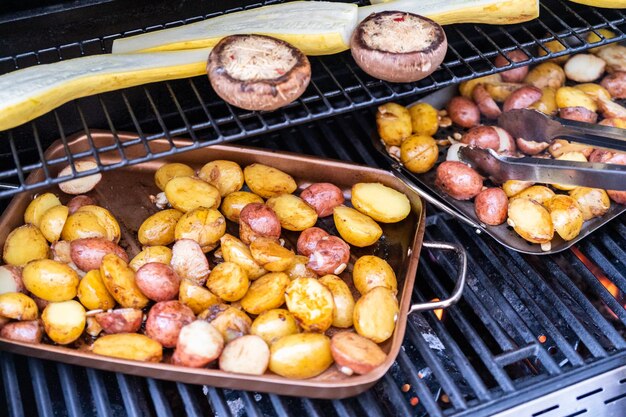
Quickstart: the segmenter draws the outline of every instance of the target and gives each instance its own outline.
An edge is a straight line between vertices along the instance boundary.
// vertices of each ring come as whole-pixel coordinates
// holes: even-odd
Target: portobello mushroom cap
[[[361,22],[353,32],[351,40],[351,53],[356,62],[365,72],[374,77],[391,82],[411,82],[419,80],[429,75],[436,70],[445,57],[447,49],[447,39],[443,28],[431,19],[407,12],[393,11],[384,11],[379,13],[373,13]]]
[[[300,50],[281,40],[263,35],[233,35],[222,38],[213,49],[209,57],[207,67],[208,77],[215,92],[225,101],[235,106],[248,110],[275,110],[294,101],[304,92],[310,81],[311,69],[308,59]]]

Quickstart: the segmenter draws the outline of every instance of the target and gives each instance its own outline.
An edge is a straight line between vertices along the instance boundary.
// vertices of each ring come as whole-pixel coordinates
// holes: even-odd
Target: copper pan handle
[[[449,250],[453,251],[456,253],[458,261],[458,272],[455,286],[450,297],[441,301],[413,304],[410,308],[408,314],[435,309],[447,308],[457,303],[460,299],[465,285],[467,270],[467,254],[464,248],[460,245],[455,243],[437,242],[423,242],[423,247],[432,249]]]

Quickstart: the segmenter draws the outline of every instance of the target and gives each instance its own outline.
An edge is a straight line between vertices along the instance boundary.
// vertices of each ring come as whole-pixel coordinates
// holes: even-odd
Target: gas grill
[[[328,401],[182,384],[101,371],[0,352],[0,416],[204,416],[276,416],[299,415],[322,416],[404,415],[425,416],[626,416],[626,218],[620,217],[566,251],[550,256],[524,255],[511,251],[429,206],[425,238],[461,243],[468,252],[468,278],[462,301],[447,310],[410,315],[403,346],[392,368],[373,388],[357,397]],[[391,100],[407,104],[424,94],[453,83],[501,71],[491,63],[499,53],[521,47],[530,57],[528,61],[511,65],[520,66],[626,39],[626,10],[598,9],[561,0],[541,1],[541,18],[520,25],[500,26],[462,24],[445,27],[450,46],[443,66],[431,76],[412,84],[391,84],[370,78],[357,67],[348,53],[311,59],[313,80],[302,98],[273,113],[248,112],[228,106],[213,93],[206,77],[151,84],[75,100],[25,125],[0,133],[0,210],[6,207],[10,196],[56,183],[48,167],[72,165],[77,158],[92,156],[98,163],[98,169],[104,171],[214,144],[237,140],[241,144],[333,158],[386,168],[388,163],[371,146],[376,105]],[[199,1],[176,4],[95,0],[74,2],[10,2],[0,10],[0,73],[68,58],[108,52],[115,38],[187,23],[225,13],[272,3]],[[422,249],[413,297],[416,302],[447,298],[455,283],[455,264],[444,253]],[[138,132],[138,139],[73,153],[68,148],[65,157],[47,161],[43,152],[54,140],[99,129]],[[179,137],[190,138],[185,146],[172,146],[165,152],[130,159],[124,152],[128,146]],[[113,149],[119,151],[119,162],[107,166],[97,156]],[[25,179],[31,171],[42,168],[47,175],[41,182],[26,184]],[[567,48],[556,54],[549,53],[544,43],[558,38]],[[606,39],[597,30],[605,27],[616,33],[616,38]],[[589,45],[585,36],[596,31],[601,41]],[[539,48],[548,53],[539,57]]]

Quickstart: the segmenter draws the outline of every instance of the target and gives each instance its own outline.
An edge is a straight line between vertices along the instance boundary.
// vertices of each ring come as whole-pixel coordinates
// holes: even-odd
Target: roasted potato
[[[310,255],[307,267],[314,271],[318,275],[322,276],[328,274],[339,274],[345,270],[350,260],[350,248],[348,244],[341,239],[335,236],[325,236],[318,241],[313,251]]]
[[[376,121],[380,138],[384,141],[387,146],[398,146],[402,143],[403,139],[409,136],[412,130],[412,120],[408,109],[396,103],[388,103],[379,106],[376,116]]]
[[[555,139],[549,147],[549,151],[553,158],[557,158],[561,156],[570,152],[578,152],[582,153],[585,158],[589,158],[592,153],[593,153],[594,149],[592,146],[580,143],[572,142],[560,139]]]
[[[609,73],[613,73],[618,71],[622,72],[626,72],[626,47],[620,44],[615,43],[613,44],[604,46],[597,52],[597,56],[605,61],[607,65],[605,70]]]
[[[270,350],[270,357],[269,370],[284,377],[296,379],[304,379],[313,377],[318,375],[325,371],[334,362],[330,350],[330,340],[326,335],[315,333],[302,333],[284,336],[271,345]]]
[[[176,209],[166,209],[156,213],[147,218],[141,225],[138,231],[138,239],[141,244],[145,246],[155,246],[160,245],[164,246],[172,243],[176,240],[175,231],[178,222],[184,214]]]
[[[253,375],[260,375],[264,374],[268,366],[270,357],[270,351],[268,346],[263,339],[255,335],[245,335],[234,340],[228,343],[223,350],[219,358],[219,368],[224,371],[229,372]]]
[[[207,258],[199,245],[196,241],[189,239],[180,239],[174,245],[172,251],[172,257],[170,264],[178,276],[182,279],[187,279],[199,285],[204,285],[209,274],[210,270]]]
[[[37,227],[30,224],[26,224],[15,229],[8,235],[4,244],[3,253],[3,259],[7,264],[17,266],[22,266],[34,260],[44,259],[48,257],[49,251],[48,243]]]
[[[29,321],[9,322],[0,329],[0,337],[20,342],[36,344],[41,342],[43,331],[42,323],[38,320],[33,320]]]
[[[277,239],[280,237],[281,229],[281,223],[275,211],[266,204],[256,203],[250,203],[243,208],[240,213],[239,224],[239,237],[244,243],[249,244],[258,237],[267,237]]]
[[[297,250],[299,254],[303,255],[308,257],[314,251],[317,244],[320,239],[329,235],[326,231],[320,228],[316,227],[311,227],[301,232],[298,238],[297,243]]]
[[[531,106],[540,100],[542,96],[542,89],[532,86],[524,86],[514,91],[504,102],[503,107],[503,111],[506,112],[515,109],[525,109]]]
[[[258,238],[250,244],[250,252],[255,261],[265,269],[271,272],[282,272],[289,268],[295,259],[295,255],[292,251],[285,248],[276,240],[269,238]]]
[[[100,222],[98,218],[94,213],[81,211],[79,210],[73,214],[69,215],[65,222],[64,226],[61,233],[61,239],[67,241],[84,238],[94,238],[96,237],[109,239],[106,228]]]
[[[244,183],[244,178],[242,169],[238,164],[232,161],[224,160],[214,160],[204,165],[198,173],[198,177],[217,188],[219,191],[222,198],[227,195],[240,190]]]
[[[189,280],[183,279],[181,282],[179,289],[179,301],[189,307],[195,314],[199,314],[213,305],[220,304],[221,302],[220,298],[210,292],[207,288],[198,285]]]
[[[345,199],[341,189],[333,184],[329,183],[313,183],[301,192],[300,197],[303,200],[314,209],[319,217],[324,217],[332,215],[334,208],[344,203]]]
[[[581,187],[576,187],[568,193],[578,204],[583,216],[583,220],[586,221],[595,217],[599,217],[605,214],[610,209],[610,200],[608,195],[605,190],[593,188]]]
[[[275,272],[266,274],[259,278],[251,284],[246,294],[241,300],[241,305],[244,310],[250,314],[257,315],[268,310],[280,307],[285,301],[285,291],[291,281],[286,273],[280,272]]]
[[[143,314],[142,310],[130,308],[124,308],[102,312],[95,315],[95,319],[105,333],[109,334],[124,333],[134,333],[138,332],[142,324]]]
[[[473,169],[463,163],[455,161],[445,161],[438,166],[436,170],[436,176],[435,185],[440,189],[451,197],[458,200],[468,200],[476,196],[482,190],[483,184],[483,178]]]
[[[136,271],[135,280],[137,286],[144,295],[150,299],[158,302],[172,300],[176,298],[178,294],[181,279],[169,265],[157,262],[153,262],[144,265]]]
[[[98,338],[91,347],[91,351],[95,354],[124,359],[148,362],[160,362],[162,358],[162,346],[156,341],[142,334],[131,333],[127,334],[123,334],[105,335]]]
[[[67,206],[70,214],[74,214],[80,207],[87,205],[97,205],[96,201],[92,197],[85,195],[77,195],[68,201]]]
[[[572,87],[582,91],[595,101],[602,97],[607,100],[611,100],[613,94],[610,93],[605,86],[605,80],[610,79],[611,75],[609,75],[602,80],[602,85],[594,83],[587,83],[577,84]],[[615,98],[621,98],[620,96]]]
[[[562,68],[558,65],[552,62],[544,62],[531,69],[526,77],[525,76],[524,82],[533,86],[539,89],[542,89],[546,87],[557,89],[563,86],[565,82],[565,74]]]
[[[124,262],[128,262],[128,256],[122,248],[113,242],[104,238],[86,238],[73,240],[70,244],[70,256],[72,261],[77,267],[86,272],[100,268],[104,256],[109,253],[113,253],[120,257]]]
[[[480,120],[480,112],[475,103],[464,97],[459,96],[451,98],[447,105],[447,111],[449,116],[453,123],[463,128],[470,128],[479,124]]]
[[[38,315],[38,308],[34,300],[30,297],[22,293],[16,292],[7,292],[9,293],[0,294],[0,317],[19,320],[24,320],[28,321],[37,319]]]
[[[103,281],[99,270],[92,270],[87,273],[80,281],[78,285],[77,296],[81,303],[89,310],[93,310],[100,309],[105,310],[112,309],[115,305],[115,300],[111,294],[108,291]]]
[[[249,247],[235,237],[229,234],[225,234],[220,240],[223,259],[228,262],[233,262],[241,266],[246,272],[250,280],[254,280],[265,274],[267,271],[258,264],[254,259],[251,254]]]
[[[500,148],[500,137],[494,127],[490,126],[480,125],[481,126],[476,126],[468,130],[461,138],[461,143],[484,149],[492,149],[496,151]]]
[[[549,147],[549,143],[547,142],[532,141],[526,140],[522,138],[517,138],[516,141],[517,148],[523,153],[527,155],[536,155],[542,152]]]
[[[483,223],[490,225],[498,225],[503,223],[506,221],[508,208],[508,198],[504,191],[500,188],[495,187],[491,188],[488,188],[480,192],[476,197],[474,203],[474,208],[478,219]]]
[[[356,303],[354,309],[353,321],[354,327],[357,333],[377,343],[385,342],[393,333],[399,312],[399,306],[393,292],[387,288],[383,287],[375,287],[360,298]]]
[[[250,334],[256,335],[262,338],[270,346],[277,340],[284,336],[299,333],[299,327],[293,315],[288,310],[282,309],[272,309],[264,312],[257,316],[255,320],[252,323],[250,330]]]
[[[214,326],[222,335],[226,343],[244,335],[249,334],[252,322],[249,316],[243,311],[234,307],[223,304],[217,304],[210,307],[198,316],[199,319],[206,320]]]
[[[349,375],[355,373],[360,375],[369,373],[384,362],[387,356],[377,344],[366,338],[352,332],[346,331],[334,334],[331,340],[331,353],[337,366],[342,373]]]
[[[92,175],[87,176],[60,183],[59,187],[64,193],[74,195],[83,194],[88,192],[95,188],[102,178],[102,174],[98,172]],[[82,160],[74,162],[74,169],[69,165],[64,168],[59,172],[58,177],[70,176],[73,172],[73,170],[80,172],[95,170],[99,167],[96,162],[92,160]]]
[[[44,327],[46,333],[50,339],[59,344],[64,345],[71,343],[78,339],[85,329],[86,321],[86,313],[84,307],[78,302],[73,300],[58,302],[53,302],[47,305],[43,311],[41,317]]]
[[[195,174],[193,169],[186,164],[178,163],[166,163],[157,169],[154,176],[156,186],[162,191],[165,191],[166,184],[172,179],[178,177],[191,177]]]
[[[543,47],[538,48],[538,56],[544,56],[550,53],[557,53],[563,51],[567,49],[565,45],[561,41],[554,39],[543,44]],[[563,64],[569,59],[570,55],[566,55],[553,58],[550,61],[556,64]],[[547,53],[544,47],[548,50]]]
[[[34,198],[27,207],[24,213],[24,223],[33,225],[39,228],[41,219],[45,212],[47,212],[50,208],[61,205],[59,198],[55,195],[51,193],[43,193]]]
[[[69,264],[73,264],[71,257],[71,242],[62,240],[52,243],[50,249],[51,249],[52,259],[61,262]]]
[[[243,268],[237,264],[232,262],[224,262],[215,266],[208,278],[206,285],[212,293],[216,295],[225,301],[231,302],[240,300],[246,293],[250,284],[247,274]]]
[[[517,49],[507,52],[506,55],[500,55],[496,56],[494,63],[496,67],[506,67],[512,63],[525,61],[530,59],[522,50]],[[508,82],[522,82],[528,72],[528,66],[522,66],[502,72],[501,75],[503,81]]]
[[[184,326],[180,331],[175,350],[171,360],[173,364],[191,367],[203,367],[219,357],[222,352],[224,345],[224,340],[220,332],[213,326],[209,323],[203,320],[196,320],[191,323]]]
[[[335,275],[330,274],[323,276],[318,281],[329,289],[333,297],[334,306],[333,315],[332,326],[340,328],[347,328],[352,326],[353,322],[353,313],[355,302],[351,292],[347,284],[339,277]]]
[[[288,310],[292,313],[303,330],[307,332],[316,332],[323,333],[332,325],[333,319],[333,314],[335,307],[332,292],[325,286],[316,279],[308,278],[299,278],[290,282],[285,291],[285,299]]]
[[[565,64],[563,68],[566,76],[569,79],[579,83],[591,82],[598,79],[604,73],[606,65],[605,61],[591,54],[578,54],[571,57]]]
[[[537,110],[547,115],[551,116],[555,115],[558,109],[556,102],[556,89],[551,87],[545,87],[541,89],[542,94],[540,99],[532,104],[528,108],[532,109]]]
[[[513,92],[522,87],[526,85],[522,83],[514,83],[498,82],[496,83],[490,83],[484,85],[485,89],[489,95],[495,102],[503,103]]]
[[[400,159],[403,165],[410,171],[414,173],[424,173],[431,169],[437,161],[439,150],[435,141],[432,137],[423,135],[411,135],[401,144],[400,151]]]
[[[218,189],[211,185],[195,177],[177,177],[170,180],[165,187],[165,194],[167,199],[171,206],[180,211],[185,212],[201,207],[216,209],[220,203],[221,197]]]
[[[354,286],[361,295],[365,294],[375,287],[381,286],[390,289],[394,294],[397,293],[397,281],[395,273],[389,264],[383,259],[373,255],[364,255],[357,260],[354,265],[352,275]]]
[[[61,234],[64,226],[69,214],[69,210],[68,207],[61,205],[57,205],[46,211],[41,217],[39,227],[41,232],[48,241],[52,243],[60,239]]]
[[[532,199],[516,197],[510,200],[508,210],[508,218],[507,223],[524,239],[530,242],[543,244],[551,241],[554,234],[554,229],[550,215],[544,206]]]
[[[176,240],[185,239],[191,239],[197,242],[205,253],[215,248],[226,230],[226,221],[222,214],[216,209],[211,209],[199,207],[184,214],[178,221],[175,228],[175,236]]]
[[[100,225],[105,229],[106,233],[106,238],[116,243],[118,243],[121,237],[121,232],[119,224],[115,218],[110,211],[102,207],[94,205],[88,205],[80,207],[77,211],[77,213],[83,212],[87,212],[91,213],[96,216]],[[66,240],[71,240],[69,239],[63,239]]]
[[[475,102],[481,114],[485,117],[489,119],[496,119],[501,115],[501,110],[498,105],[495,99],[491,95],[484,85],[478,84],[474,89],[472,96],[473,101]]]
[[[486,86],[502,82],[501,73],[496,73],[498,74],[493,74],[482,77],[476,78],[460,83],[459,87],[459,91],[462,96],[468,99],[472,98],[475,87],[479,85],[484,85]]]
[[[556,104],[559,109],[573,107],[584,107],[592,112],[596,112],[598,108],[593,99],[584,92],[573,87],[561,87],[556,92]]]
[[[267,199],[282,194],[292,194],[297,188],[297,184],[291,176],[275,168],[256,163],[245,167],[244,172],[244,176],[245,182],[253,193]]]
[[[589,32],[587,36],[587,43],[595,43],[599,42],[603,39],[609,39],[613,38],[617,35],[610,30],[605,28],[597,29],[596,28],[593,32]],[[608,45],[604,45],[596,48],[589,49],[589,52],[596,53]]]
[[[564,195],[555,195],[552,199],[548,201],[546,205],[551,217],[554,228],[561,238],[567,241],[571,240],[579,234],[583,223],[583,215],[577,202],[571,197]]]
[[[547,187],[539,185],[534,185],[525,189],[519,193],[514,196],[514,198],[526,198],[534,201],[540,204],[545,206],[548,201],[553,198],[555,194],[552,190]]]
[[[166,301],[158,302],[150,308],[145,325],[145,332],[148,337],[159,342],[163,347],[170,348],[175,347],[182,327],[194,321],[196,317],[191,309],[178,301],[175,300],[171,301]]]
[[[579,151],[572,151],[565,153],[555,159],[559,160],[572,161],[583,162],[587,162],[587,159],[583,153]],[[575,186],[564,184],[551,184],[554,188],[566,191],[570,191],[577,187]]]
[[[253,203],[264,203],[263,199],[259,196],[250,192],[244,191],[239,191],[226,195],[222,201],[220,208],[223,215],[229,220],[238,223],[241,210],[248,204]]]
[[[352,208],[343,206],[335,207],[333,216],[335,226],[341,237],[347,242],[358,247],[363,247],[371,245],[378,241],[382,233],[382,229],[374,220],[367,216]]]
[[[148,304],[149,300],[140,290],[135,281],[135,272],[128,266],[126,262],[116,255],[111,253],[104,256],[102,262],[100,269],[100,274],[103,282],[107,290],[122,307],[133,308],[143,308]]]
[[[413,134],[429,136],[433,136],[437,131],[439,126],[438,123],[438,110],[428,103],[417,103],[408,109],[411,118],[412,132]]]
[[[266,203],[276,214],[282,227],[287,230],[296,231],[301,231],[307,228],[314,226],[318,218],[316,210],[299,197],[292,194],[281,194],[281,195],[269,198]]]
[[[130,261],[129,265],[135,272],[142,266],[148,263],[154,262],[158,262],[163,263],[169,265],[172,257],[172,250],[165,246],[147,246],[140,252]]]
[[[26,291],[23,283],[22,274],[22,269],[18,267],[10,265],[2,265],[0,268],[0,294],[7,293],[16,292],[20,292],[25,293]]]
[[[584,107],[578,107],[567,107],[559,109],[559,113],[558,116],[563,119],[571,120],[594,124],[597,122],[598,114]]]
[[[313,278],[317,278],[318,276],[314,271],[307,267],[309,260],[307,256],[296,255],[291,265],[284,272],[288,274],[289,278],[292,280],[303,277]]]
[[[66,264],[48,259],[41,259],[29,263],[24,267],[22,275],[24,285],[28,291],[36,296],[48,301],[64,301],[72,299],[77,295],[77,289],[80,279],[77,273],[70,267]]]

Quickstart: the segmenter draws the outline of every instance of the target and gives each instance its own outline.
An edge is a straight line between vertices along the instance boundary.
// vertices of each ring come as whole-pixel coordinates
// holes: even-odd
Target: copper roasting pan
[[[242,166],[257,162],[273,166],[292,175],[301,189],[313,182],[331,182],[342,188],[348,199],[352,184],[365,181],[382,183],[405,193],[411,201],[412,213],[408,218],[397,224],[383,225],[384,235],[377,244],[367,248],[353,248],[351,262],[365,254],[376,254],[388,260],[397,273],[399,293],[400,313],[393,336],[381,346],[388,355],[384,363],[369,374],[346,376],[338,371],[334,365],[321,375],[307,380],[288,379],[268,372],[261,376],[226,373],[218,369],[181,367],[165,363],[145,363],[95,355],[85,350],[45,344],[31,345],[0,338],[0,348],[16,353],[83,366],[153,378],[220,387],[318,398],[341,398],[356,395],[366,390],[385,374],[397,356],[405,333],[407,315],[411,312],[450,306],[460,298],[465,278],[466,260],[462,247],[446,243],[422,242],[425,226],[424,207],[419,196],[389,172],[364,166],[289,153],[276,152],[239,146],[213,146],[183,153],[160,160],[120,168],[103,174],[103,179],[92,193],[98,203],[111,211],[119,221],[122,231],[122,245],[132,257],[141,250],[135,233],[145,218],[157,211],[149,197],[159,191],[154,184],[154,171],[165,162],[181,162],[197,168],[213,159],[226,159],[238,162]],[[456,251],[459,261],[459,275],[452,297],[437,303],[411,304],[411,296],[421,247]],[[11,230],[23,224],[23,213],[34,195],[22,192],[13,199],[0,220],[0,242],[2,246]],[[72,154],[90,149],[115,144],[113,134],[97,131],[89,138],[84,135],[67,139]],[[65,155],[64,144],[58,140],[46,151],[46,161]],[[135,159],[147,154],[142,144],[124,149],[127,159]],[[172,145],[167,139],[150,142],[151,152],[166,152]],[[100,156],[104,166],[120,161],[118,150]],[[334,233],[331,217],[319,220],[318,225]],[[44,172],[36,171],[27,180],[37,182],[44,178]],[[55,186],[52,190],[65,202],[68,198]],[[117,135],[123,142],[134,138],[132,134]],[[288,242],[295,242],[296,235],[283,234]],[[173,146],[183,146],[189,143],[184,140],[175,140]],[[52,176],[62,167],[50,166]],[[230,224],[229,233],[236,231],[236,226]]]

